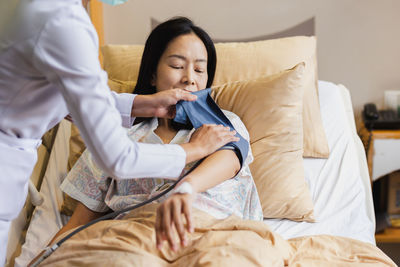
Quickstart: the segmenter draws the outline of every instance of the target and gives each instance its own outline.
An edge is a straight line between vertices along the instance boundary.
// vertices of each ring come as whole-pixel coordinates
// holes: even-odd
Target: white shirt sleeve
[[[123,93],[119,94],[113,91],[111,91],[111,93],[116,103],[116,107],[120,113],[122,121],[122,126],[126,128],[130,128],[133,124],[134,120],[131,116],[132,107],[134,99],[136,96],[135,94]]]
[[[70,12],[63,10],[61,17],[58,13],[46,23],[37,41],[33,55],[35,67],[42,71],[50,82],[55,85],[53,90],[60,90],[68,109],[86,144],[99,166],[112,176],[116,178],[133,178],[146,177],[177,178],[184,167],[186,159],[186,153],[180,145],[167,145],[145,144],[133,142],[128,138],[126,130],[122,126],[121,116],[116,107],[121,104],[126,114],[122,114],[122,119],[130,113],[125,106],[128,102],[132,104],[133,99],[129,100],[116,101],[107,85],[107,74],[101,69],[98,59],[98,42],[96,33],[87,15],[81,7],[81,10],[74,9]]]

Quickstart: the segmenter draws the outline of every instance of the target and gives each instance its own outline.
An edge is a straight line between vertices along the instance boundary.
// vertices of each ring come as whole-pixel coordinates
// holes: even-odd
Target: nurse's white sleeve
[[[178,145],[167,145],[145,144],[132,142],[128,137],[126,131],[121,125],[121,117],[116,107],[116,103],[107,85],[107,74],[101,69],[98,59],[98,42],[96,33],[87,15],[81,7],[82,12],[75,9],[71,12],[62,12],[68,16],[56,16],[45,25],[35,47],[34,54],[34,61],[35,67],[41,70],[54,86],[54,90],[60,90],[68,108],[89,150],[99,165],[112,176],[118,178],[158,177],[163,178],[175,178],[179,176],[185,164],[186,154],[182,147]]]
[[[136,95],[127,93],[121,93],[119,94],[113,91],[111,91],[111,93],[116,102],[116,106],[117,108],[120,113],[122,121],[122,125],[127,128],[130,128],[133,124],[134,120],[135,119],[131,117],[132,109],[133,102]]]

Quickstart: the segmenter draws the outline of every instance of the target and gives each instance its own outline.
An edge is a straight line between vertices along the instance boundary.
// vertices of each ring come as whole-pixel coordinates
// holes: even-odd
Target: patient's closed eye
[[[184,69],[184,66],[182,65],[176,65],[173,64],[169,65],[171,68],[176,69]],[[193,70],[198,73],[203,73],[205,72],[205,68],[201,68],[197,67]]]
[[[171,57],[168,61],[168,65],[171,67],[175,69],[183,69],[185,65],[185,60],[181,58],[175,57]]]
[[[171,65],[169,66],[175,69],[183,69],[183,66],[175,65]]]
[[[196,72],[200,73],[204,73],[206,71],[203,69],[195,69]]]

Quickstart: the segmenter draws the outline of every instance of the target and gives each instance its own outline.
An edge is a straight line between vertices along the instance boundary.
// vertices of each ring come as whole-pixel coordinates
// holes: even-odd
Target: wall
[[[318,49],[319,79],[344,84],[351,92],[356,119],[358,122],[363,104],[374,101],[381,108],[383,104],[383,90],[400,89],[400,1],[396,0],[304,0],[300,1],[282,0],[208,0],[196,1],[178,0],[170,1],[160,0],[156,1],[134,0],[129,0],[125,5],[113,7],[104,5],[104,24],[105,43],[124,44],[143,44],[151,28],[151,17],[159,21],[165,20],[173,16],[182,15],[188,16],[207,31],[213,38],[224,39],[240,39],[271,34],[293,26],[315,16],[316,27],[315,32],[318,39]],[[384,245],[380,244],[381,248],[400,265],[398,256],[399,244]]]
[[[351,92],[356,116],[360,113],[364,102],[375,102],[378,106],[383,106],[383,90],[400,89],[400,71],[398,66],[400,61],[400,0],[384,0],[380,1],[372,0],[326,0],[322,1],[314,0],[293,1],[287,0],[222,0],[214,1],[210,0],[196,1],[179,0],[171,1],[154,1],[130,0],[125,5],[113,7],[105,5],[104,10],[105,32],[105,43],[132,44],[143,44],[150,30],[150,16],[161,21],[177,15],[186,15],[209,32],[211,36],[220,39],[247,38],[269,34],[291,27],[310,18],[315,17],[318,46],[319,79],[345,84]]]
[[[7,27],[9,21],[12,17],[14,15],[15,9],[19,1],[20,0],[0,0],[0,35],[2,34],[5,29],[6,31],[6,25]]]

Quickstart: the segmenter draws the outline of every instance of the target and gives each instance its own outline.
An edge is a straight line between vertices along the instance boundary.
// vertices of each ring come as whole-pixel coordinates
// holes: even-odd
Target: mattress
[[[365,156],[361,142],[356,133],[350,95],[346,87],[328,82],[319,81],[319,93],[323,123],[327,136],[331,153],[329,159],[304,159],[305,174],[315,205],[316,223],[296,222],[285,220],[264,220],[270,227],[286,239],[308,235],[327,234],[348,237],[374,244],[374,236],[375,224],[371,190],[369,186],[369,179]],[[22,248],[21,254],[15,261],[15,266],[24,266],[45,247],[50,240],[68,219],[59,213],[63,198],[59,186],[67,172],[68,150],[68,143],[70,131],[70,123],[64,120],[60,125],[40,192],[44,195],[44,203],[35,210],[28,229],[25,243]]]

